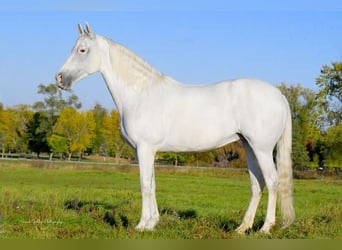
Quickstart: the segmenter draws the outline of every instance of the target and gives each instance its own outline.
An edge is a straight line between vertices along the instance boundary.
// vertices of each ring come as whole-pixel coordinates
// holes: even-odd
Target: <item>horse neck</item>
[[[142,90],[152,86],[156,84],[160,84],[165,76],[160,72],[154,68],[143,59],[130,50],[119,44],[114,42],[110,42],[111,48],[111,62],[113,69],[117,74],[121,81],[137,90]]]
[[[162,84],[174,84],[176,81],[160,72],[147,63],[145,60],[138,56],[133,52],[121,45],[106,38],[104,38],[108,45],[108,53],[109,57],[106,57],[104,69],[101,72],[107,84],[118,110],[122,112],[123,108],[128,106],[130,101],[136,102],[137,99],[142,93],[147,91],[153,87]]]

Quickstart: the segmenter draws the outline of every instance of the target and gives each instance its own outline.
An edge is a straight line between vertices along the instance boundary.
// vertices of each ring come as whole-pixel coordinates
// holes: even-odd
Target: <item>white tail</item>
[[[293,223],[295,217],[295,213],[293,205],[293,181],[291,153],[292,149],[292,126],[291,113],[288,102],[284,96],[284,99],[288,108],[288,112],[286,120],[286,124],[282,135],[280,139],[277,144],[277,158],[276,156],[278,179],[278,191],[281,211],[283,219],[283,223],[285,227]]]

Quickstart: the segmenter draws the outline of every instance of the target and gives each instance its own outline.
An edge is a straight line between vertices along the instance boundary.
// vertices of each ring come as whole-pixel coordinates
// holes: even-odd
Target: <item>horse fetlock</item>
[[[157,224],[159,220],[159,217],[155,217],[157,218],[151,218],[144,220],[140,220],[140,221],[136,227],[135,228],[136,230],[141,231],[150,231],[154,229]]]
[[[250,225],[246,223],[242,223],[235,231],[239,234],[243,234],[244,233],[248,230],[252,228],[252,225]]]
[[[273,227],[275,223],[265,222],[261,229],[258,231],[261,233],[270,234],[270,231],[272,227]]]

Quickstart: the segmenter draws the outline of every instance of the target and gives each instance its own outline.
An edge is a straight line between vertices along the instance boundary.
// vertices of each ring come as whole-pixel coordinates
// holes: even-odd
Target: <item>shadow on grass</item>
[[[84,201],[76,199],[72,199],[70,200],[66,200],[64,203],[64,208],[68,210],[73,210],[78,211],[82,209],[84,207],[91,207],[95,208],[98,207],[102,207],[105,209],[113,209],[114,207],[113,205],[108,203],[96,201]]]
[[[76,199],[71,199],[64,202],[64,208],[68,210],[73,210],[81,214],[90,214],[94,219],[102,221],[112,227],[117,227],[121,226],[125,228],[129,227],[129,221],[128,217],[123,214],[121,210],[125,210],[124,206],[126,202],[121,203],[116,205],[113,205],[109,203],[96,201],[84,201]]]
[[[218,225],[221,230],[226,233],[233,232],[234,232],[239,225],[239,224],[236,220],[230,219],[228,220],[223,220],[219,221],[219,225]]]
[[[170,215],[175,216],[179,218],[184,220],[187,219],[192,219],[197,218],[197,214],[195,210],[191,209],[183,210],[176,210],[169,208],[161,208],[160,210],[160,214],[163,215]]]
[[[104,216],[103,219],[103,221],[113,227],[116,227],[121,226],[125,228],[128,228],[129,224],[129,221],[127,216],[121,214],[117,215],[116,214],[115,212],[111,212],[107,211]]]
[[[229,219],[225,220],[220,220],[219,225],[219,226],[223,232],[227,233],[231,232],[235,232],[235,231],[239,226],[241,222],[233,219]],[[264,219],[261,217],[256,217],[253,224],[252,228],[246,231],[245,234],[247,234],[247,235],[253,232],[257,232],[260,230],[264,223]]]
[[[180,210],[176,210],[168,207],[164,207],[160,209],[160,213],[163,217],[163,215],[167,215],[178,218],[182,220],[194,219],[215,221],[218,228],[224,232],[227,233],[235,232],[235,231],[238,227],[240,225],[240,221],[234,220],[236,219],[218,218],[213,218],[209,217],[207,218],[203,218],[199,217],[196,211],[197,210],[192,209]],[[257,216],[254,221],[253,226],[250,230],[246,231],[246,234],[250,234],[250,233],[259,231],[262,226],[264,222],[264,220],[262,216]]]

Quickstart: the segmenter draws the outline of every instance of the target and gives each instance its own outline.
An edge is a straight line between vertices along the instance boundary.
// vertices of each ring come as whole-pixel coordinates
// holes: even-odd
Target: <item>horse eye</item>
[[[87,52],[87,50],[83,48],[81,48],[80,50],[79,48],[79,53],[83,54]]]

